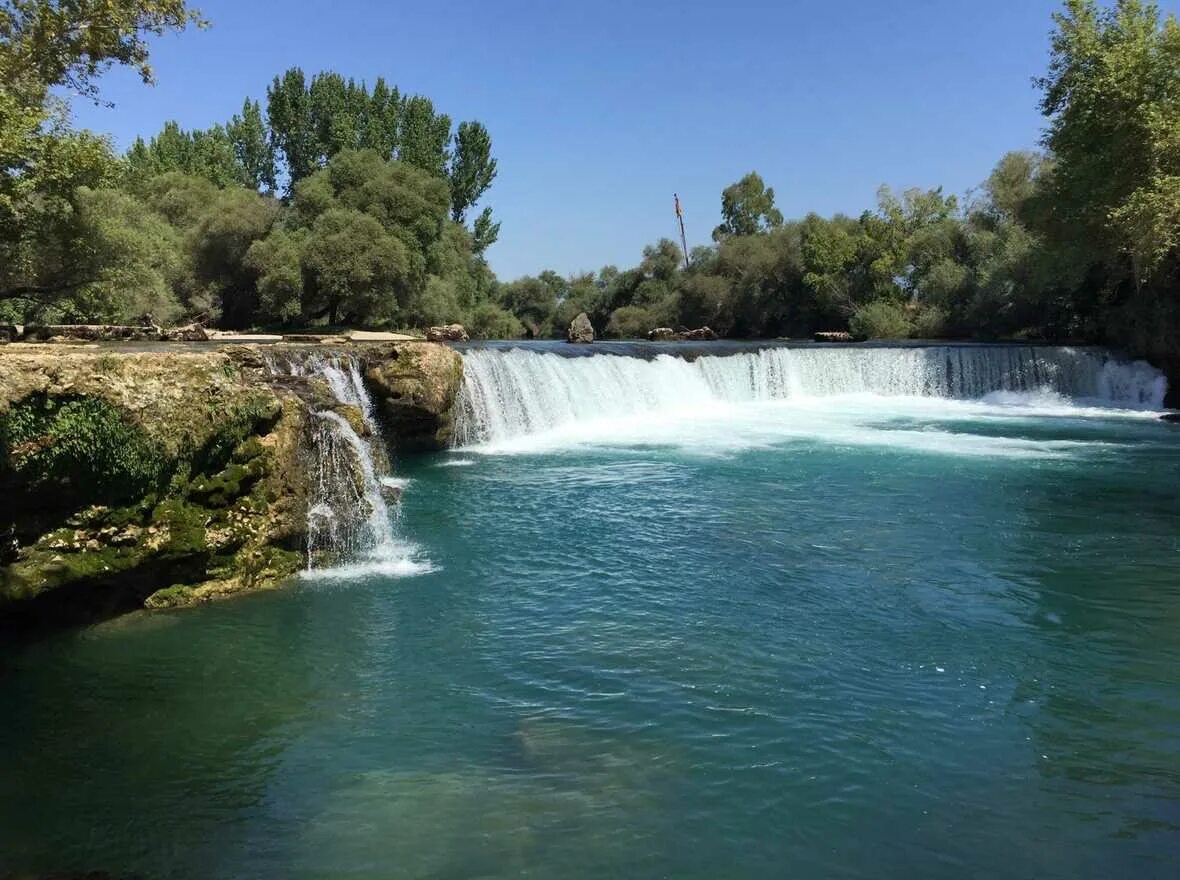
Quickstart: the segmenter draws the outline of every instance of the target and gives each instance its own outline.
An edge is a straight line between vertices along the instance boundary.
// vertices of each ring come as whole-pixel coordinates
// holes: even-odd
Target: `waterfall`
[[[855,394],[972,400],[999,393],[1056,395],[1074,402],[1121,408],[1160,409],[1166,389],[1165,377],[1147,363],[1120,361],[1101,349],[1018,345],[947,345],[933,346],[865,347],[776,346],[724,355],[701,355],[691,360],[664,353],[649,359],[608,353],[573,358],[529,349],[473,349],[464,353],[464,376],[459,400],[456,439],[459,446],[499,441],[593,419],[627,417],[658,411],[672,411],[712,404],[832,397]]]
[[[308,573],[349,576],[371,573],[410,574],[432,570],[428,563],[414,559],[416,548],[398,539],[393,525],[393,514],[386,502],[384,487],[395,481],[381,470],[386,456],[372,445],[369,438],[380,438],[373,400],[369,394],[356,361],[349,356],[297,355],[269,359],[270,369],[277,374],[323,380],[338,403],[356,408],[361,415],[365,437],[361,436],[347,418],[332,409],[314,411],[310,464],[313,492],[308,511]],[[327,560],[332,568],[316,569],[318,560]]]

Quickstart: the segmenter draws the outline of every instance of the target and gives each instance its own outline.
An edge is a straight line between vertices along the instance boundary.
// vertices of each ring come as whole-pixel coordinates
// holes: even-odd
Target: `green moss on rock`
[[[188,585],[176,585],[157,591],[144,600],[144,607],[150,609],[163,609],[192,606],[197,601],[194,589]]]

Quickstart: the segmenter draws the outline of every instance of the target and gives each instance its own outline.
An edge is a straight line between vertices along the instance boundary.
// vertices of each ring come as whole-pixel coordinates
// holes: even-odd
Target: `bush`
[[[611,314],[606,330],[606,335],[611,337],[627,339],[635,339],[646,338],[648,331],[660,325],[658,318],[652,310],[638,306],[624,306],[617,309]]]
[[[939,339],[948,335],[948,318],[946,312],[938,306],[929,305],[921,307],[913,318],[912,327],[912,335],[919,339]]]
[[[911,319],[903,307],[884,300],[878,300],[858,308],[849,321],[850,332],[855,337],[867,339],[893,339],[908,338],[913,330]]]
[[[166,455],[112,405],[91,397],[53,397],[39,393],[14,404],[0,421],[0,484],[9,479],[38,491],[43,501],[71,502],[80,507],[90,503],[119,503],[148,493],[160,482],[168,465]]]
[[[483,303],[473,309],[465,329],[473,339],[500,339],[521,338],[524,334],[524,328],[520,321],[510,312],[492,303]]]

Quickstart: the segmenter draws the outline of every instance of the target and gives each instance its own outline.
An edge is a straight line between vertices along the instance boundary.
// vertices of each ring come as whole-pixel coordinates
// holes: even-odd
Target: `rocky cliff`
[[[313,375],[298,377],[272,367],[277,347],[231,346],[221,349],[128,351],[119,347],[11,345],[0,351],[0,621],[89,620],[134,608],[175,606],[281,582],[306,565],[309,456],[315,455],[312,413],[332,409],[360,428],[362,414],[335,398],[325,383]],[[341,355],[361,360],[396,449],[437,449],[449,442],[450,414],[461,375],[461,358],[447,347],[428,343],[350,347]],[[321,352],[284,346],[284,358],[322,357]]]

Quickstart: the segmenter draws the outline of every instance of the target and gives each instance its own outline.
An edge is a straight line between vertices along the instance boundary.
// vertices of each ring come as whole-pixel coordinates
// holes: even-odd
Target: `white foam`
[[[353,581],[371,577],[410,577],[434,572],[437,568],[428,560],[418,560],[408,556],[400,558],[376,559],[349,563],[340,566],[305,570],[300,573],[300,579],[311,581]]]
[[[437,467],[457,467],[470,466],[476,463],[473,459],[467,458],[448,458],[441,461],[436,464]]]
[[[692,362],[662,354],[651,360],[610,355],[571,358],[523,350],[466,352],[458,431],[463,453],[523,454],[593,446],[669,446],[705,455],[803,442],[851,446],[879,446],[950,455],[1038,458],[1064,458],[1105,444],[970,433],[971,422],[1035,423],[1046,419],[1154,419],[1162,396],[1162,377],[1148,365],[1116,363],[1095,349],[1013,347],[860,349],[770,349],[723,357],[702,357]],[[468,463],[467,458],[442,462],[443,467]]]

